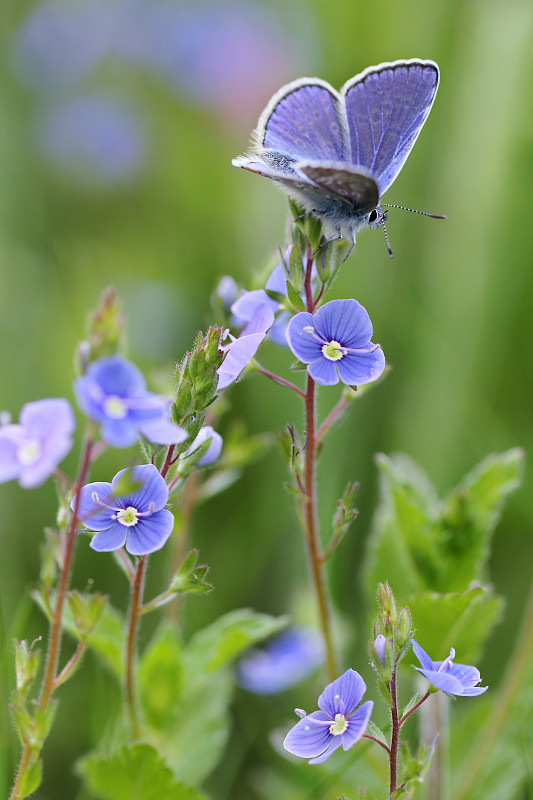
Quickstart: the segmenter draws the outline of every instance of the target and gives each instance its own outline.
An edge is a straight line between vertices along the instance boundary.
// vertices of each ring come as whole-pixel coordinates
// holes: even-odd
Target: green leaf
[[[389,743],[383,731],[376,725],[370,720],[369,721],[367,727],[367,732],[379,741],[383,743],[387,746],[389,746]]]
[[[287,293],[288,298],[290,302],[296,311],[305,311],[306,309],[305,304],[297,290],[294,287],[290,281],[286,281]]]
[[[76,768],[87,784],[89,790],[101,800],[205,800],[205,796],[196,789],[175,780],[171,770],[160,757],[154,748],[146,744],[136,744],[129,747],[123,747],[117,754],[109,756],[91,755],[79,761]]]
[[[419,701],[423,695],[417,691],[411,698],[401,713],[400,718],[404,717],[406,713],[412,710]]]
[[[29,796],[37,790],[41,783],[42,779],[42,761],[36,761],[26,771],[21,781],[18,797],[21,800]]]
[[[501,454],[489,456],[466,477],[444,502],[440,501],[424,473],[406,456],[398,455],[391,458],[382,455],[377,458],[381,474],[381,500],[373,524],[366,571],[369,594],[373,594],[376,585],[385,576],[394,574],[394,591],[403,603],[409,595],[429,590],[443,593],[464,592],[475,582],[480,583],[486,580],[485,570],[492,533],[500,517],[504,498],[519,485],[523,466],[523,453],[516,449]]]
[[[177,628],[169,623],[165,623],[159,630],[140,660],[138,670],[138,679],[141,703],[147,723],[157,728],[162,728],[168,725],[175,719],[183,687],[182,648],[179,641],[179,634]]]
[[[246,609],[241,609],[229,613],[221,617],[209,626],[200,631],[193,637],[186,650],[186,660],[188,679],[194,681],[199,674],[216,670],[229,663],[237,657],[248,647],[270,636],[285,627],[289,619],[285,617],[276,618]]]
[[[463,593],[438,594],[433,592],[425,592],[411,597],[408,602],[416,628],[415,638],[433,660],[441,660],[448,656],[450,647],[455,647],[457,659],[460,663],[474,663],[478,659],[483,645],[496,623],[500,620],[504,602],[489,590],[478,587]]]

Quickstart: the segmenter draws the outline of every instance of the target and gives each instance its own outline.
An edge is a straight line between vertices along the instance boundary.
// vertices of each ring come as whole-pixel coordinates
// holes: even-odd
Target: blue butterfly
[[[234,165],[270,178],[301,206],[323,222],[327,235],[346,239],[354,245],[357,232],[367,226],[384,226],[386,214],[379,202],[382,196],[395,180],[407,158],[431,109],[439,83],[438,64],[428,60],[411,59],[385,63],[369,68],[347,81],[339,93],[323,79],[302,78],[284,86],[274,95],[261,115],[255,133],[251,152],[232,161]]]

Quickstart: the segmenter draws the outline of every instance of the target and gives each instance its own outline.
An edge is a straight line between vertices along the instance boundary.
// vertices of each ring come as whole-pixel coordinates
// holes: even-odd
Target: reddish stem
[[[431,693],[428,691],[409,711],[405,713],[399,721],[399,726],[401,727],[411,714],[424,702],[428,699]]]
[[[146,562],[146,556],[140,556],[137,563],[137,567],[133,581],[130,602],[126,651],[125,674],[125,687],[126,701],[129,709],[133,738],[138,738],[139,734],[139,726],[135,699],[134,682],[135,648],[137,628],[137,624],[141,609],[144,578]]]
[[[400,726],[399,722],[397,700],[396,673],[396,666],[394,666],[390,683],[388,687],[392,699],[391,718],[392,725],[391,738],[390,754],[389,758],[390,762],[390,777],[389,796],[395,792],[397,787],[397,763],[398,755],[399,733]]]
[[[294,384],[281,377],[263,368],[263,367],[256,363],[255,366],[258,372],[270,379],[276,383],[290,389],[298,394],[300,397],[305,398],[305,393],[298,387]]]

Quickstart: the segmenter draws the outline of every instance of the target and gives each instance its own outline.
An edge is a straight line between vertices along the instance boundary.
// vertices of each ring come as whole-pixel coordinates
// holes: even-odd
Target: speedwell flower
[[[322,638],[312,630],[302,627],[291,627],[269,640],[263,648],[251,648],[240,661],[237,668],[237,682],[243,688],[258,695],[269,695],[278,693],[299,682],[309,675],[324,661],[325,654]]]
[[[173,514],[164,507],[168,500],[169,492],[167,484],[154,465],[148,464],[118,471],[111,483],[96,482],[85,485],[81,490],[78,514],[80,521],[89,529],[97,532],[89,544],[95,551],[104,552],[113,551],[125,546],[129,553],[136,556],[146,555],[160,549],[165,543],[173,530],[174,522]],[[123,496],[119,496],[120,486],[124,481],[139,486]],[[70,505],[74,509],[75,497]]]
[[[451,647],[449,657],[443,661],[432,661],[426,652],[412,639],[413,652],[420,662],[421,667],[415,667],[432,685],[449,696],[476,696],[485,692],[488,687],[477,687],[481,679],[479,671],[476,667],[472,666],[454,663],[452,659],[455,657],[455,650]]]
[[[274,320],[274,312],[266,305],[260,305],[255,314],[238,337],[225,347],[226,356],[218,370],[218,389],[224,389],[237,379],[249,362],[255,355],[259,346],[265,337]]]
[[[187,450],[184,455],[185,457],[191,455],[205,442],[209,440],[209,444],[206,451],[200,460],[196,462],[196,466],[206,466],[214,462],[219,458],[222,448],[223,441],[221,435],[214,430],[213,427],[208,425],[201,428],[193,443]]]
[[[21,409],[18,424],[9,424],[0,428],[0,482],[5,482],[17,478],[22,488],[31,488],[39,485],[50,476],[72,447],[72,434],[75,428],[74,414],[68,400],[61,398],[50,398],[27,403]]]
[[[373,331],[368,312],[355,299],[332,300],[319,308],[315,313],[301,312],[295,315],[288,324],[287,339],[289,346],[296,357],[306,364],[308,373],[319,385],[334,385],[340,380],[347,385],[356,386],[376,380],[385,368],[385,357],[380,346],[370,341]]]
[[[308,715],[303,711],[297,709],[295,713],[302,718],[287,735],[283,743],[286,750],[295,755],[309,759],[310,764],[322,763],[340,746],[347,750],[355,744],[364,734],[373,708],[373,701],[368,701],[357,708],[366,690],[365,682],[355,670],[348,669],[344,674],[328,685],[318,699],[318,705],[321,710]]]
[[[141,433],[152,442],[159,444],[169,444],[182,442],[186,437],[186,433],[169,419],[169,404],[166,399],[147,391],[144,377],[137,367],[118,354],[96,360],[89,365],[86,373],[75,381],[74,389],[81,409],[91,418],[100,423],[102,436],[110,445],[117,447],[127,447],[135,443]]]

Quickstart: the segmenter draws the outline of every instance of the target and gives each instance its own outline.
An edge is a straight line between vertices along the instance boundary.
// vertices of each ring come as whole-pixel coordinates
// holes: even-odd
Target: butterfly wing
[[[351,163],[367,168],[377,181],[381,197],[396,178],[409,154],[431,109],[439,82],[438,66],[433,62],[414,59],[383,64],[368,69],[348,81],[340,91],[344,101],[351,147]]]
[[[302,78],[281,88],[272,98],[260,117],[255,134],[256,151],[260,153],[265,148],[287,154],[296,160],[339,161],[347,160],[349,156],[348,133],[345,125],[342,101],[339,94],[327,82],[312,78]]]
[[[362,167],[357,168],[341,163],[304,163],[298,163],[298,170],[309,178],[319,187],[332,197],[342,199],[351,205],[356,212],[360,212],[361,216],[375,209],[379,200],[378,184],[370,173]]]

